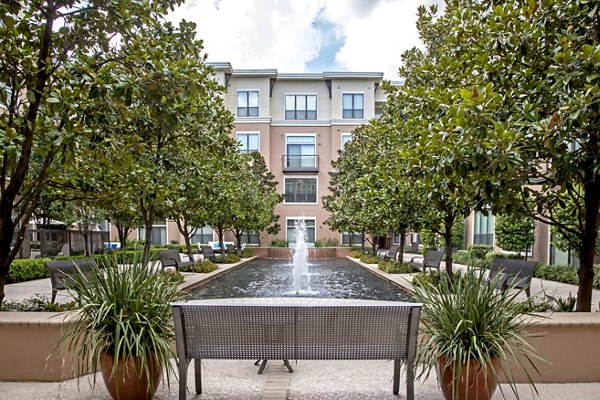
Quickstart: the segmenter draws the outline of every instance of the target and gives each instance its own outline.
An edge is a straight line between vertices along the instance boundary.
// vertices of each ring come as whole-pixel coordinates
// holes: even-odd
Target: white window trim
[[[306,92],[284,92],[283,97],[283,121],[319,121],[319,96],[317,92],[312,93]],[[316,119],[286,119],[286,97],[287,95],[316,96]]]
[[[260,131],[237,131],[235,132],[236,136],[236,141],[240,142],[239,141],[238,138],[238,134],[257,134],[258,136],[258,152],[261,152],[260,147],[261,149],[261,138]],[[243,118],[245,118],[244,116]]]
[[[319,180],[318,176],[314,175],[293,175],[285,176],[284,174],[284,184],[283,188],[284,196],[284,200],[283,204],[292,205],[315,205],[319,204]],[[288,179],[289,178],[306,178],[315,179],[316,181],[316,202],[312,203],[288,202],[285,201],[285,197],[286,179]]]
[[[251,89],[236,89],[235,106],[235,118],[247,119],[254,118],[259,118],[261,115],[261,104],[260,106],[261,93],[260,89],[255,89],[249,88]],[[237,112],[238,106],[237,101],[238,103],[238,93],[241,92],[251,92],[254,91],[258,92],[258,115],[256,116],[252,116],[240,117]]]
[[[287,229],[289,220],[314,220],[315,222],[315,228],[314,226],[315,232],[315,242],[318,240],[317,235],[318,231],[317,226],[317,218],[314,216],[298,216],[294,217],[286,217],[286,223],[285,227],[286,237],[286,241],[288,241],[288,234]],[[296,204],[301,204],[299,203],[293,203]],[[309,243],[314,243],[312,242],[306,242]]]
[[[345,121],[358,121],[367,119],[366,116],[366,95],[364,91],[362,92],[357,91],[355,92],[343,92],[342,91],[340,101],[341,99],[340,105],[341,105],[340,109],[341,119]],[[345,94],[362,94],[363,96],[363,118],[344,118],[343,111],[344,110],[343,99]]]

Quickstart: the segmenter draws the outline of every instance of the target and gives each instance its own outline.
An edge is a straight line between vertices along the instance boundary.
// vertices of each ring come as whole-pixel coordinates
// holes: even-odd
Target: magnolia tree
[[[4,297],[4,286],[10,265],[18,252],[24,238],[25,231],[48,175],[53,168],[70,163],[80,144],[90,138],[90,132],[86,126],[86,109],[91,106],[112,101],[104,97],[106,84],[97,78],[97,70],[114,57],[114,49],[120,45],[120,39],[135,34],[141,27],[158,19],[169,8],[182,3],[178,0],[161,0],[150,2],[141,2],[128,0],[90,1],[82,2],[43,0],[38,2],[26,1],[3,2],[0,7],[0,104],[4,111],[0,113],[0,156],[1,160],[0,177],[0,303]],[[40,156],[40,168],[30,171],[30,163],[35,154]]]

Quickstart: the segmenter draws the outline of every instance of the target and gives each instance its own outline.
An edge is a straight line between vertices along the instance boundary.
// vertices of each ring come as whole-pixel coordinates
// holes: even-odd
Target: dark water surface
[[[380,278],[345,259],[311,260],[307,273],[303,278],[300,292],[296,293],[293,287],[293,267],[290,260],[271,260],[257,259],[238,269],[226,273],[192,290],[191,294],[194,299],[232,298],[241,297],[294,297],[339,298],[377,300],[396,301],[412,301],[406,292],[400,288]]]

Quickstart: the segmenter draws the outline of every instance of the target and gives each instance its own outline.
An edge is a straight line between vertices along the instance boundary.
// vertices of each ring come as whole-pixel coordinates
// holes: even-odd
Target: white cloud
[[[198,36],[204,40],[205,50],[209,55],[209,61],[230,61],[235,69],[252,68],[275,68],[282,72],[302,72],[306,70],[306,64],[317,57],[328,38],[320,34],[314,24],[317,16],[336,25],[336,37],[344,39],[344,43],[335,56],[336,62],[345,69],[357,71],[383,71],[387,79],[396,79],[402,51],[419,44],[415,23],[418,4],[434,2],[441,4],[442,0],[273,0],[196,0],[185,4],[168,17],[172,22],[183,18],[197,22]]]

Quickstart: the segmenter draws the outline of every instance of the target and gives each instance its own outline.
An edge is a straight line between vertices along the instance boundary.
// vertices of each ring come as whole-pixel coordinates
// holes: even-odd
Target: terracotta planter
[[[111,376],[115,356],[108,354],[101,355],[101,368],[104,381],[107,388],[111,396],[115,400],[152,400],[160,381],[161,372],[160,368],[150,364],[151,377],[153,384],[149,389],[147,382],[149,381],[146,374],[142,373],[138,376],[135,370],[135,358],[131,357],[122,358],[119,362],[119,366],[114,376]]]
[[[468,364],[463,364],[461,372],[456,381],[453,381],[453,365],[445,366],[445,359],[441,358],[437,360],[436,371],[440,388],[446,400],[461,400],[465,399],[472,400],[490,400],[497,386],[497,376],[500,370],[501,359],[496,357],[491,359],[493,368],[495,373],[488,369],[486,374],[477,360],[468,361]]]

